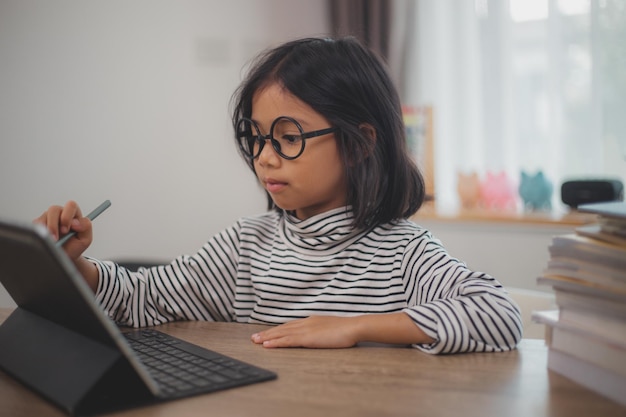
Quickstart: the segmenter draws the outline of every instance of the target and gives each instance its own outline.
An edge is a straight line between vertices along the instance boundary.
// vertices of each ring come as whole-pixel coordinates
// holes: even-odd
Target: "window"
[[[405,69],[404,85],[401,89],[405,105],[432,105],[434,118],[435,184],[437,208],[441,210],[458,209],[457,182],[459,174],[477,173],[482,182],[490,174],[505,173],[516,192],[523,172],[533,175],[541,170],[553,185],[552,208],[563,209],[560,199],[560,185],[567,179],[608,178],[626,179],[626,118],[622,115],[626,106],[626,0],[476,0],[472,2],[450,0],[418,1],[415,8],[413,40]],[[517,211],[523,210],[522,199],[517,196]]]

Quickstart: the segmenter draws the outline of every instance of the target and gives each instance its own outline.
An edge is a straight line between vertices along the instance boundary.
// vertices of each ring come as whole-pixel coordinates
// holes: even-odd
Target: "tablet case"
[[[102,313],[95,301],[95,297],[65,253],[55,246],[45,230],[34,225],[15,225],[0,221],[0,280],[18,306],[0,327],[0,368],[72,415],[89,415],[145,403],[156,399],[157,390],[140,363],[128,359],[134,355],[114,323]]]

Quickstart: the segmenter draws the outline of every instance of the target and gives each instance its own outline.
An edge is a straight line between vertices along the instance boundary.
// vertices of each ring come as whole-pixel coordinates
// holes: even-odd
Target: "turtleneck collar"
[[[297,252],[311,256],[326,256],[335,254],[341,251],[358,239],[364,232],[363,230],[355,229],[352,224],[354,218],[351,208],[347,206],[331,210],[309,218],[305,220],[300,220],[284,211],[280,224],[279,232],[286,245]]]

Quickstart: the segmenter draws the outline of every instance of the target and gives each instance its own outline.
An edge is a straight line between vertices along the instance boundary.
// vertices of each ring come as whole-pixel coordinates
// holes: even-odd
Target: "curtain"
[[[377,53],[387,64],[390,75],[399,92],[401,98],[404,99],[406,90],[406,74],[413,47],[416,34],[414,21],[416,4],[415,0],[328,0],[332,32],[332,36],[354,36]]]
[[[612,104],[607,101],[608,94],[619,91],[623,76],[626,12],[626,0],[588,1],[528,0],[477,0],[473,1],[439,0],[435,1],[419,0],[413,18],[415,33],[406,71],[404,101],[412,105],[432,105],[434,118],[435,170],[438,210],[454,209],[459,206],[458,179],[461,174],[477,173],[481,180],[487,181],[497,174],[505,173],[516,190],[528,175],[544,174],[553,187],[551,202],[554,209],[560,206],[560,184],[569,179],[624,178],[624,160],[617,139],[626,135],[616,122],[611,126],[613,135],[607,134],[608,122],[607,114],[611,109],[623,115],[623,104]],[[516,198],[521,209],[525,203],[520,193]]]
[[[391,1],[383,0],[329,0],[329,7],[332,32],[333,36],[354,36],[386,60],[389,56],[390,40]]]

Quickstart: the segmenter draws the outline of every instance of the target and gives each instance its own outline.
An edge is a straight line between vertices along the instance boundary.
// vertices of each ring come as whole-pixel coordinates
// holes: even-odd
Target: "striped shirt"
[[[475,351],[497,351],[513,349],[521,338],[522,327],[519,309],[496,280],[486,274],[469,270],[464,263],[450,256],[441,244],[425,229],[407,220],[397,220],[366,231],[352,227],[353,214],[344,207],[301,221],[287,214],[274,211],[253,217],[244,218],[210,239],[195,255],[179,257],[167,265],[130,271],[113,263],[94,260],[100,275],[97,298],[107,313],[118,323],[137,327],[156,325],[175,320],[199,320],[278,324],[313,315],[333,315],[348,316],[375,313],[405,312],[435,343],[414,346],[430,353],[449,353]]]

